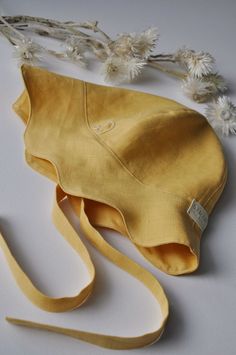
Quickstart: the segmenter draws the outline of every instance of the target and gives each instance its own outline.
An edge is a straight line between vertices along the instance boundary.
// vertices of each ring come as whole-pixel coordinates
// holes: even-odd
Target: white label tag
[[[201,204],[199,203],[194,199],[193,199],[187,211],[187,212],[192,219],[197,223],[202,232],[203,232],[206,227],[208,223],[208,215],[207,211],[203,208]]]

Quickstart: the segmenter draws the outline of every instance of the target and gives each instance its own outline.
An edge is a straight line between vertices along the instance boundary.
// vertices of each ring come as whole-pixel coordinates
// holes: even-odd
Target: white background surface
[[[236,353],[235,325],[236,321],[236,252],[236,191],[235,187],[236,171],[236,136],[222,140],[230,171],[227,186],[212,215],[208,226],[202,237],[200,266],[197,272],[187,276],[169,276],[151,266],[128,241],[117,233],[103,233],[111,243],[154,273],[165,289],[170,303],[170,318],[162,339],[151,347],[130,351],[136,354],[185,355],[232,355]],[[25,164],[23,139],[24,125],[12,110],[11,106],[23,88],[21,77],[12,55],[13,48],[4,39],[0,37],[0,142],[1,146],[0,163],[0,228],[17,259],[40,289],[52,296],[72,295],[86,283],[87,274],[82,264],[57,231],[51,221],[51,211],[54,183],[31,169]],[[55,314],[42,311],[30,303],[19,289],[9,270],[2,252],[0,251],[0,355],[41,354],[109,354],[113,352],[64,336],[10,325],[3,319],[6,315],[75,328],[119,335],[137,335],[155,328],[159,321],[159,309],[149,292],[135,280],[103,258],[86,242],[97,269],[96,289],[86,304],[74,311]],[[147,1],[122,0],[118,1],[34,0],[3,0],[0,5],[4,15],[24,14],[79,21],[97,19],[104,30],[114,37],[119,32],[140,31],[151,25],[158,26],[161,33],[158,51],[171,52],[184,44],[197,50],[207,50],[215,56],[218,68],[231,85],[231,96],[236,103],[235,37],[236,29],[236,2],[232,0],[217,1],[211,0]],[[182,94],[178,81],[149,68],[137,83],[124,86],[172,98],[203,112],[203,107],[188,100]],[[96,69],[82,70],[70,64],[50,65],[50,69],[86,80],[104,84]],[[115,351],[116,354],[128,352]],[[78,228],[78,221],[73,219]]]

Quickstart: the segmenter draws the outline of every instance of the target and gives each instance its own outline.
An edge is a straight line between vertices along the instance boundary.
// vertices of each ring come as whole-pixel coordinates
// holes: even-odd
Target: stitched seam
[[[102,140],[91,128],[89,123],[88,112],[88,107],[87,88],[87,84],[85,81],[83,86],[84,92],[84,115],[88,129],[92,133],[96,140],[118,160],[121,166],[124,170],[128,172],[129,175],[134,177],[137,182],[143,185],[148,186],[145,184],[134,175],[124,164],[114,151],[108,146]],[[165,193],[171,196],[171,197],[181,201],[185,201],[189,202],[188,199],[193,199],[189,196],[188,198],[184,198],[181,196],[179,196],[168,191],[163,190],[159,188],[156,189],[160,191],[160,192]],[[214,197],[214,196],[224,183],[226,175],[226,173],[225,172],[220,183],[216,188],[209,196],[206,202],[207,203],[210,199]],[[201,229],[199,227],[196,222],[192,220],[191,225],[191,227],[195,229],[197,231],[197,235],[200,239],[202,233]],[[190,109],[180,109],[182,110],[177,110],[175,111],[182,112],[190,112],[196,114],[200,115],[199,114],[198,112]],[[131,236],[130,231],[124,220],[124,223],[129,234],[131,238]],[[172,111],[168,112],[164,111],[162,112],[167,114],[174,111]],[[204,198],[204,194],[203,196],[198,200],[202,200]],[[201,117],[205,118],[203,115]]]
[[[206,208],[209,202],[215,203],[213,202],[216,201],[223,191],[225,184],[227,180],[227,166],[226,169],[220,182],[214,190],[215,191],[211,192],[204,203],[202,202],[203,198],[207,195],[202,195],[202,197],[198,200],[204,208]],[[196,229],[200,230],[200,235],[203,233],[196,222],[194,221],[193,220],[192,226]],[[216,196],[214,200],[214,198],[215,194]]]
[[[85,104],[84,107],[85,109],[84,114],[86,123],[89,130],[99,143],[115,157],[119,162],[125,171],[127,171],[129,175],[130,175],[139,183],[144,186],[148,186],[150,185],[144,183],[135,176],[124,164],[117,154],[108,146],[102,140],[91,128],[89,123],[88,112],[88,92],[87,85],[86,81],[83,81],[84,85],[84,94],[85,92],[84,99]],[[191,198],[191,196],[183,197],[174,193],[160,189],[160,188],[156,187],[157,190],[161,192],[169,195],[178,200],[188,202]],[[182,112],[191,112],[195,114],[200,115],[205,119],[205,117],[196,111],[191,109],[178,109],[180,110],[173,111],[173,110],[168,112],[164,111],[161,113],[165,113],[167,114],[171,112],[177,112],[175,111]]]
[[[224,172],[221,179],[219,183],[213,191],[214,192],[207,192],[200,197],[199,202],[202,204],[207,205],[208,201],[211,197],[218,189],[224,181],[227,175],[227,166],[225,162],[224,163]],[[207,122],[211,130],[215,133],[214,130],[208,121]],[[221,143],[218,137],[216,135],[216,139],[217,137],[220,144],[221,146]],[[205,198],[206,200],[204,203]]]
[[[225,170],[219,183],[215,188],[214,190],[207,194],[202,194],[202,195],[198,200],[202,205],[206,207],[211,200],[212,200],[214,196],[222,186],[223,186],[227,179],[227,167],[225,163],[224,168],[225,166]]]
[[[120,158],[112,149],[112,148],[107,145],[92,129],[89,122],[88,113],[88,101],[87,96],[88,98],[88,92],[87,85],[86,81],[84,81],[85,93],[85,100],[86,104],[85,106],[86,110],[85,111],[85,115],[87,126],[91,132],[96,138],[96,140],[100,143],[108,150],[109,150],[112,155],[116,157],[116,158],[127,172],[132,176],[140,183],[143,185],[148,186],[148,185],[142,182],[134,173],[129,170]],[[176,110],[171,110],[167,112],[168,111],[161,111],[160,114],[164,114],[162,113],[168,114],[174,112],[180,112],[178,113],[185,112],[192,112],[192,113],[200,115],[205,119],[205,117],[196,111],[191,109],[180,109]],[[176,196],[181,198],[183,198],[179,196],[177,194]]]
[[[221,182],[218,186],[208,197],[204,204],[205,204],[206,207],[210,202],[214,201],[212,202],[214,202],[218,195],[220,195],[222,189],[223,192],[223,189],[226,183],[227,179],[227,169],[223,176],[223,178]]]
[[[88,83],[84,82],[85,96],[84,94],[85,100],[85,117],[88,129],[94,136],[98,142],[116,158],[119,162],[125,171],[127,171],[129,175],[130,175],[139,183],[144,186],[150,186],[146,184],[145,184],[134,175],[124,164],[117,154],[108,146],[102,140],[91,128],[89,123],[88,114],[88,109],[87,90],[87,84]],[[188,198],[183,198],[183,197],[168,191],[163,190],[159,188],[155,188],[159,191],[163,193],[167,194],[176,199],[179,201],[182,201],[189,202]],[[182,110],[182,109],[179,111],[188,111],[186,110]],[[192,111],[191,108],[189,111],[193,112]],[[166,111],[162,111],[165,112],[166,114]]]
[[[127,171],[130,176],[134,177],[135,180],[139,183],[145,186],[149,186],[148,185],[144,183],[133,174],[124,164],[117,154],[108,146],[102,140],[91,128],[89,123],[88,112],[88,91],[87,84],[84,80],[84,84],[85,96],[84,94],[85,102],[85,109],[84,114],[87,126],[89,130],[93,135],[97,141],[117,159],[121,165],[124,170]],[[203,206],[203,207],[207,205],[208,201],[211,200],[224,183],[226,179],[225,179],[227,175],[225,172],[219,184],[215,189],[209,196],[204,204],[203,205],[202,201],[205,197],[204,193],[198,200]],[[168,191],[163,190],[157,187],[156,189],[162,193],[164,193],[170,195],[171,197],[181,201],[189,202],[189,200],[193,198],[191,196],[183,197]],[[195,110],[189,109],[180,109],[174,111],[172,110],[168,112],[164,111],[160,113],[164,114],[162,113],[168,114],[172,112],[180,112],[178,113],[185,112],[190,112],[194,114],[200,115],[202,118],[206,120],[205,116],[201,114]],[[198,233],[199,238],[200,238],[202,233],[203,233],[200,228],[196,222],[192,220],[191,223],[191,227],[195,229]]]
[[[88,102],[87,95],[88,91],[87,84],[88,83],[84,82],[85,92],[85,117],[88,129],[89,129],[98,142],[112,154],[119,162],[123,168],[124,169],[129,173],[129,175],[133,176],[136,181],[143,185],[147,186],[147,184],[145,184],[133,173],[127,168],[117,154],[106,144],[102,140],[91,128],[89,123],[88,112]],[[204,204],[206,206],[208,202],[212,199],[217,192],[222,186],[226,180],[226,176],[225,172],[220,183],[216,188],[208,197],[205,203],[200,202],[204,208]],[[192,114],[196,114],[201,116],[202,118],[206,120],[205,116],[201,114],[195,110],[189,109],[178,109],[174,111],[172,110],[167,112],[165,111],[160,112],[160,114],[169,114],[172,112],[179,112],[177,113],[186,112],[191,112]],[[179,196],[170,192],[165,191],[161,189],[157,188],[157,190],[161,191],[162,193],[166,193],[179,200],[183,201],[188,201],[191,197],[189,196],[184,198],[181,196]],[[202,231],[198,225],[193,219],[190,226],[195,229],[198,233],[197,234],[200,239],[202,233]],[[205,194],[203,194],[198,200],[199,202],[205,199]],[[129,229],[128,232],[129,234]]]
[[[87,90],[87,84],[84,80],[84,84],[85,96],[84,94],[85,102],[85,110],[84,114],[87,127],[92,134],[99,143],[115,157],[126,171],[132,176],[140,183],[143,185],[145,185],[131,172],[130,172],[117,155],[113,151],[110,147],[105,144],[98,135],[94,132],[90,126],[89,120],[88,117],[88,109]]]

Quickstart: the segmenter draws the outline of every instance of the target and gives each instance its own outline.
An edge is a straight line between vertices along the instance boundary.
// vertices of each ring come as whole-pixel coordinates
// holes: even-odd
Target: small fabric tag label
[[[193,199],[187,211],[187,212],[191,218],[195,221],[203,233],[208,223],[208,214],[201,204],[194,199]]]

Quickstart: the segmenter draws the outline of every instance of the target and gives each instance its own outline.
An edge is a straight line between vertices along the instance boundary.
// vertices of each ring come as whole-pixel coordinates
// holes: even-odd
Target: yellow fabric
[[[227,178],[227,167],[221,143],[203,115],[175,101],[159,96],[122,88],[104,86],[57,74],[38,67],[31,67],[25,64],[20,67],[25,86],[22,93],[13,105],[14,110],[26,125],[24,136],[26,162],[34,169],[56,183],[55,199],[52,217],[57,228],[76,251],[80,254],[90,273],[91,281],[83,290],[73,297],[51,298],[41,293],[32,283],[19,266],[10,252],[1,234],[0,244],[18,284],[27,297],[37,306],[47,311],[60,312],[80,306],[92,292],[95,276],[95,271],[88,252],[75,231],[59,206],[61,200],[67,197],[78,216],[85,235],[98,250],[111,261],[138,279],[149,289],[160,304],[163,318],[160,326],[156,331],[136,337],[116,337],[48,325],[7,317],[7,320],[13,323],[63,333],[100,346],[115,349],[129,349],[148,345],[159,339],[163,331],[169,314],[167,298],[160,284],[152,274],[110,246],[96,229],[96,226],[107,227],[118,231],[132,242],[147,260],[166,273],[176,275],[193,272],[199,266],[201,230],[186,212],[192,200],[196,199],[210,215],[224,188]]]
[[[153,275],[133,261],[115,249],[106,242],[95,228],[90,223],[86,214],[85,207],[85,203],[83,198],[77,198],[77,208],[80,207],[79,211],[77,210],[83,230],[88,238],[99,251],[110,260],[121,268],[128,272],[142,282],[149,289],[160,304],[163,318],[161,324],[157,330],[146,334],[142,336],[132,337],[122,337],[112,336],[88,332],[72,329],[53,326],[10,317],[5,317],[9,322],[20,325],[52,331],[74,337],[106,348],[117,349],[131,349],[150,344],[157,340],[163,331],[168,315],[168,302],[164,292],[159,283]],[[36,305],[44,310],[54,312],[60,312],[73,309],[80,306],[84,302],[91,292],[94,281],[94,268],[88,253],[84,245],[59,206],[60,201],[67,195],[57,184],[52,214],[53,222],[58,229],[70,244],[80,255],[87,266],[91,276],[92,281],[77,295],[73,297],[55,298],[51,298],[44,295],[39,291],[35,287],[16,262],[1,234],[0,235],[0,245],[4,252],[13,274],[18,284],[27,297]]]

